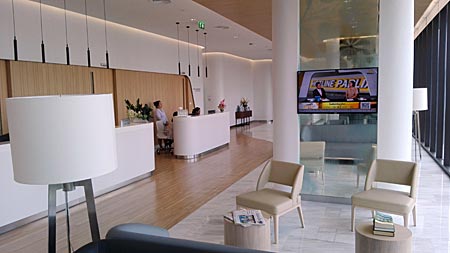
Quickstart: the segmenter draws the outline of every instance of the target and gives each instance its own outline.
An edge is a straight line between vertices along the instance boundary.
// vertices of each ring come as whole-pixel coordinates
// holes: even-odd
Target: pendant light
[[[207,33],[206,32],[202,33],[204,34],[204,40],[205,56],[205,76],[207,79],[208,75],[207,60],[207,48],[206,37]]]
[[[12,5],[12,9],[13,27],[13,33],[14,37],[13,40],[14,56],[14,60],[17,61],[18,59],[18,51],[16,35],[16,31],[15,16],[14,0],[11,1]]]
[[[45,57],[45,47],[44,43],[43,28],[42,10],[42,0],[39,1],[40,15],[40,20],[41,36],[41,50],[42,62],[44,63],[46,62]]]
[[[199,58],[199,41],[198,34],[199,36],[199,31],[200,30],[196,29],[197,43],[197,65],[198,63],[197,69],[198,77],[200,77],[200,73]]]
[[[66,4],[66,0],[64,0],[64,9],[65,25],[65,31],[66,47],[66,55],[67,65],[70,65],[70,52],[68,42],[68,37],[67,20],[67,13]]]
[[[178,74],[181,75],[181,70],[180,55],[180,51],[179,34],[179,26],[180,22],[176,22],[177,30],[177,45],[178,61]]]
[[[90,48],[89,45],[89,37],[88,20],[88,13],[87,4],[87,0],[85,0],[85,19],[86,27],[87,43],[87,57],[88,67],[91,67]]]
[[[187,30],[187,42],[188,42],[187,46],[188,52],[188,75],[191,76],[191,72],[190,57],[190,47],[189,34],[189,30],[190,26],[186,26]]]
[[[109,70],[109,57],[108,48],[107,31],[107,26],[106,17],[107,19],[106,12],[106,0],[103,0],[104,16],[104,26],[105,38],[106,54],[105,53],[106,59],[106,66]]]

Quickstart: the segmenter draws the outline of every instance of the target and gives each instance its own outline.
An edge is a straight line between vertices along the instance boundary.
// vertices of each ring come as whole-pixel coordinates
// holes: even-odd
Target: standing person
[[[355,82],[354,80],[350,80],[349,82],[349,86],[346,92],[346,99],[356,99],[358,96],[358,90],[359,89],[355,88]]]
[[[315,84],[316,88],[313,92],[313,96],[315,97],[319,96],[321,99],[325,99],[327,98],[326,93],[324,88],[322,88],[321,84],[318,80]]]
[[[167,125],[168,123],[167,117],[163,109],[162,108],[163,105],[161,101],[159,100],[153,103],[156,109],[155,111],[155,115],[156,121],[162,121],[164,125]]]

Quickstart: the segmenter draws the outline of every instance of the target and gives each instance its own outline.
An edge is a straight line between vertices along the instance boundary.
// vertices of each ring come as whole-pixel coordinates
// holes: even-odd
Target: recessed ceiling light
[[[249,43],[250,47],[251,46],[255,44],[252,42]]]
[[[213,27],[219,29],[224,29],[225,30],[231,28],[228,26],[223,25],[220,25]]]
[[[191,22],[195,22],[198,21],[194,18],[191,18],[190,20]]]
[[[238,39],[240,37],[238,35],[234,35],[233,37],[234,39]]]

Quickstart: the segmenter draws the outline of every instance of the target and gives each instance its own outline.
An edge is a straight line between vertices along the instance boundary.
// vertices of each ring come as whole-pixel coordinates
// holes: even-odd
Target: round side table
[[[356,226],[355,239],[355,253],[377,253],[381,252],[386,253],[395,253],[399,252],[406,253],[410,253],[412,246],[412,233],[408,228],[395,224],[395,235],[394,237],[375,235],[373,233],[373,227],[372,223],[364,223]]]
[[[236,224],[229,220],[224,218],[224,244],[234,246],[251,249],[264,250],[268,251],[271,249],[270,232],[270,220],[266,219],[266,225],[255,225],[246,227]]]

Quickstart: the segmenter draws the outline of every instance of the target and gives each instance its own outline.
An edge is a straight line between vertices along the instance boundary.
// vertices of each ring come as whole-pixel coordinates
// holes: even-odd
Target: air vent
[[[153,3],[160,4],[170,4],[171,2],[171,0],[152,0]]]
[[[221,25],[217,25],[219,26],[215,26],[214,28],[221,29],[225,30],[231,28],[229,26]]]

